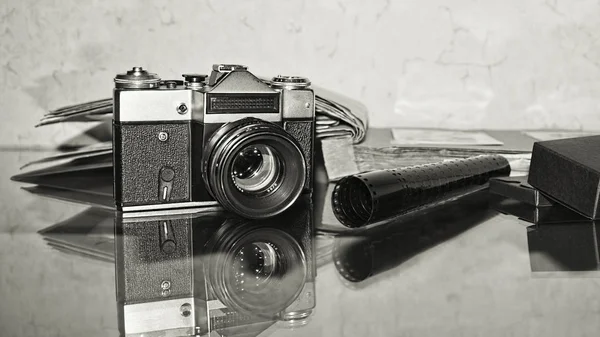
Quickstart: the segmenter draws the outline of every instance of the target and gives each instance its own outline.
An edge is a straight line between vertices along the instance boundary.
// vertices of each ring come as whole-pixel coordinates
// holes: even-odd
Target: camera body
[[[278,76],[269,81],[263,81],[249,72],[244,65],[214,65],[210,76],[193,74],[183,76],[185,81],[163,81],[156,75],[137,67],[115,77],[113,134],[114,192],[117,209],[124,211],[135,211],[218,205],[247,218],[266,218],[280,213],[292,205],[299,195],[312,192],[312,170],[315,124],[315,99],[308,80],[302,77]]]
[[[248,335],[249,330],[259,332],[276,324],[297,324],[308,318],[315,305],[315,286],[316,266],[314,261],[312,204],[308,197],[301,197],[293,206],[278,216],[265,220],[247,220],[231,213],[213,211],[153,217],[129,213],[119,213],[115,226],[116,291],[119,315],[119,328],[124,336],[154,335],[169,336],[184,335],[209,335],[213,330],[222,335]]]

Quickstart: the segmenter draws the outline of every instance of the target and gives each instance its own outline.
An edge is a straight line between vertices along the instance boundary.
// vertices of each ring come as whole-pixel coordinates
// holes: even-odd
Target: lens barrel
[[[271,217],[282,212],[291,206],[302,192],[306,178],[306,164],[304,156],[297,141],[280,126],[255,118],[247,118],[225,124],[212,135],[208,142],[203,155],[203,178],[208,191],[223,207],[243,217],[254,219]],[[255,151],[255,157],[249,155]]]
[[[353,228],[359,227],[385,220],[420,208],[429,205],[446,201],[461,195],[481,189],[493,177],[509,175],[511,170],[508,161],[504,157],[497,155],[484,155],[474,157],[443,162],[395,169],[381,170],[345,177],[336,184],[332,196],[332,206],[335,217],[344,225]]]

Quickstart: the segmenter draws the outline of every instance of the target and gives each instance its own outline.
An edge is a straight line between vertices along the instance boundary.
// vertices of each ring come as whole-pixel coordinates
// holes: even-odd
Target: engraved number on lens
[[[282,173],[282,164],[275,150],[266,145],[251,145],[239,152],[233,162],[231,174],[235,185],[241,192],[245,192],[253,194],[269,194],[276,190],[279,185]]]

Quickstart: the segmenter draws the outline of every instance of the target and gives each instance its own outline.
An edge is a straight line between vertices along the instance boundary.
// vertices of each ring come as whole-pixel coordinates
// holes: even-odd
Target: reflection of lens
[[[231,174],[235,185],[243,192],[259,194],[265,194],[273,192],[277,187],[281,177],[282,169],[279,158],[272,147],[266,145],[259,144],[255,145],[251,145],[241,150],[233,161]]]
[[[248,118],[225,124],[212,135],[203,154],[203,178],[210,193],[225,208],[247,218],[264,218],[273,216],[282,212],[291,206],[301,193],[304,187],[306,178],[306,164],[304,156],[297,141],[280,126],[254,118]]]
[[[254,315],[259,315],[273,316],[287,308],[296,298],[302,289],[306,279],[307,267],[304,253],[299,243],[288,234],[278,229],[263,227],[242,226],[237,228],[221,228],[212,242],[211,247],[209,278],[210,285],[219,300],[232,309]]]
[[[254,242],[241,248],[233,260],[232,270],[236,291],[244,292],[245,291],[257,294],[264,293],[269,287],[274,279],[281,276],[282,269],[286,266],[281,266],[280,255],[279,257],[278,248],[271,243],[259,242]]]

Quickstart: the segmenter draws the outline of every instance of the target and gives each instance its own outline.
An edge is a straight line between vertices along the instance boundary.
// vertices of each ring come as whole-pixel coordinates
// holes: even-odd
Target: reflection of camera
[[[264,82],[239,65],[214,65],[211,75],[184,75],[185,81],[161,81],[158,76],[137,67],[115,78],[114,103],[114,145],[115,195],[117,206],[123,210],[139,210],[197,206],[217,202],[227,209],[247,218],[264,218],[280,213],[291,205],[301,193],[312,189],[312,163],[314,136],[314,94],[307,79],[299,77],[279,76],[268,82]]]
[[[283,214],[266,220],[249,221],[223,213],[200,213],[176,216],[119,218],[116,233],[117,299],[120,311],[120,329],[124,335],[159,333],[166,335],[193,334],[203,335],[215,331],[222,335],[233,335],[264,330],[278,321],[297,322],[308,317],[314,305],[314,286],[315,268],[312,244],[312,207],[303,197]]]

